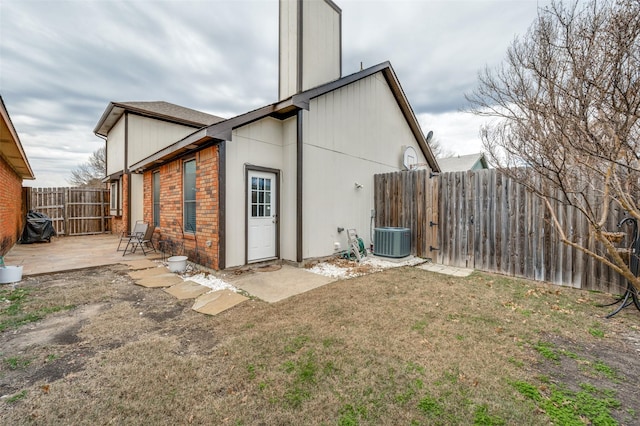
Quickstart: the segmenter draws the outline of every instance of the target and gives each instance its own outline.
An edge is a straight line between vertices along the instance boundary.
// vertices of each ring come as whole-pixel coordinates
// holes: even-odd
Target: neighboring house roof
[[[382,72],[399,106],[431,169],[436,172],[441,170],[427,142],[415,115],[401,87],[398,79],[389,61],[387,61],[356,73],[299,93],[289,98],[211,125],[199,130],[151,156],[133,165],[131,169],[143,169],[152,163],[166,161],[187,151],[195,149],[213,139],[224,140],[231,140],[231,134],[234,129],[269,116],[282,119],[292,116],[300,109],[308,109],[310,100],[377,73]]]
[[[22,179],[36,179],[24,151],[16,130],[15,129],[9,115],[1,95],[0,98],[0,154]]]
[[[440,166],[442,172],[453,172],[486,169],[490,168],[483,153],[475,153],[466,155],[444,158],[440,158],[437,160]]]
[[[153,118],[200,128],[225,120],[223,118],[163,101],[151,101],[149,102],[110,102],[94,130],[95,134],[106,137],[108,133],[115,124],[126,111]]]

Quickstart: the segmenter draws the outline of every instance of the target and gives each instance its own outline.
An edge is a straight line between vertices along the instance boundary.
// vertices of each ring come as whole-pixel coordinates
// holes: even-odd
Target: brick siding
[[[0,182],[2,182],[2,191],[0,191],[0,255],[5,255],[9,250],[14,245],[21,235],[25,213],[23,211],[22,188],[22,180],[2,157],[0,157]]]
[[[219,153],[217,145],[203,149],[196,153],[196,234],[183,233],[183,205],[182,194],[183,162],[187,159],[179,159],[163,165],[159,168],[145,172],[143,185],[144,199],[144,221],[153,223],[153,205],[152,174],[157,170],[160,174],[160,224],[156,230],[155,241],[167,240],[179,245],[184,242],[184,254],[199,264],[214,269],[219,269],[219,193],[218,189],[219,175]]]

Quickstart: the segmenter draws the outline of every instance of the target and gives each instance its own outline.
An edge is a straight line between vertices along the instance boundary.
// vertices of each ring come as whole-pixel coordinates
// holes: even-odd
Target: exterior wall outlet
[[[338,242],[334,242],[334,251],[336,251],[340,250],[340,243]]]

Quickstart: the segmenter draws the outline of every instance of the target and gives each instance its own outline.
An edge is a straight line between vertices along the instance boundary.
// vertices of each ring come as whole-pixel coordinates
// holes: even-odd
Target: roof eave
[[[14,126],[1,96],[0,97],[0,114],[7,128],[13,142],[13,147],[16,154],[7,159],[8,164],[11,166],[21,179],[26,180],[34,180],[35,176],[21,143],[17,132]]]

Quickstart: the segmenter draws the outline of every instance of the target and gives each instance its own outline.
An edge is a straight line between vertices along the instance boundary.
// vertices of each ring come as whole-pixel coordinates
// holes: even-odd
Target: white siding
[[[325,1],[311,0],[292,1],[280,0],[280,49],[279,68],[280,76],[279,93],[280,99],[285,99],[298,92],[298,67],[302,65],[302,81],[300,85],[303,91],[340,78],[341,66],[340,14]],[[302,35],[302,64],[298,57],[298,39]],[[298,11],[302,3],[302,29],[298,28]]]
[[[128,160],[129,166],[140,161],[183,138],[197,130],[196,128],[155,119],[129,114],[128,155]]]
[[[340,14],[324,1],[305,0],[303,4],[303,67],[302,90],[306,90],[340,78],[340,47]]]
[[[116,123],[108,134],[106,148],[107,176],[124,170],[124,153],[125,131],[125,119],[123,117]]]
[[[131,174],[130,177],[131,186],[130,199],[130,210],[131,214],[130,219],[131,228],[132,230],[137,220],[144,220],[144,214],[143,207],[144,209],[143,186],[143,174]]]
[[[291,197],[291,180],[293,180],[293,197],[295,193],[295,120],[287,120],[286,124],[278,120],[269,117],[247,125],[233,131],[232,141],[226,143],[226,252],[226,268],[245,264],[245,247],[246,195],[245,166],[250,165],[280,170],[280,234],[281,256],[292,251],[290,246],[296,243],[291,241],[290,220],[290,208],[286,207]],[[294,128],[294,140],[289,141],[290,127]],[[295,220],[292,227],[295,241]],[[293,154],[291,154],[291,143],[293,143]],[[293,126],[289,125],[289,121],[294,121]],[[294,205],[294,220],[295,218],[295,203]],[[293,250],[295,258],[295,244]]]
[[[297,36],[298,32],[297,23],[297,17],[298,1],[280,1],[279,18],[279,74],[279,99],[285,99],[296,93],[297,87]]]
[[[303,258],[319,257],[333,254],[334,242],[339,242],[343,250],[346,246],[346,232],[338,233],[337,228],[355,228],[368,247],[370,243],[371,211],[374,207],[373,174],[402,170],[402,155],[404,146],[413,146],[419,154],[419,163],[426,161],[383,75],[379,73],[312,100],[309,111],[304,113],[303,127],[304,155],[303,235],[304,241]],[[356,182],[364,186],[360,190],[355,187]]]

